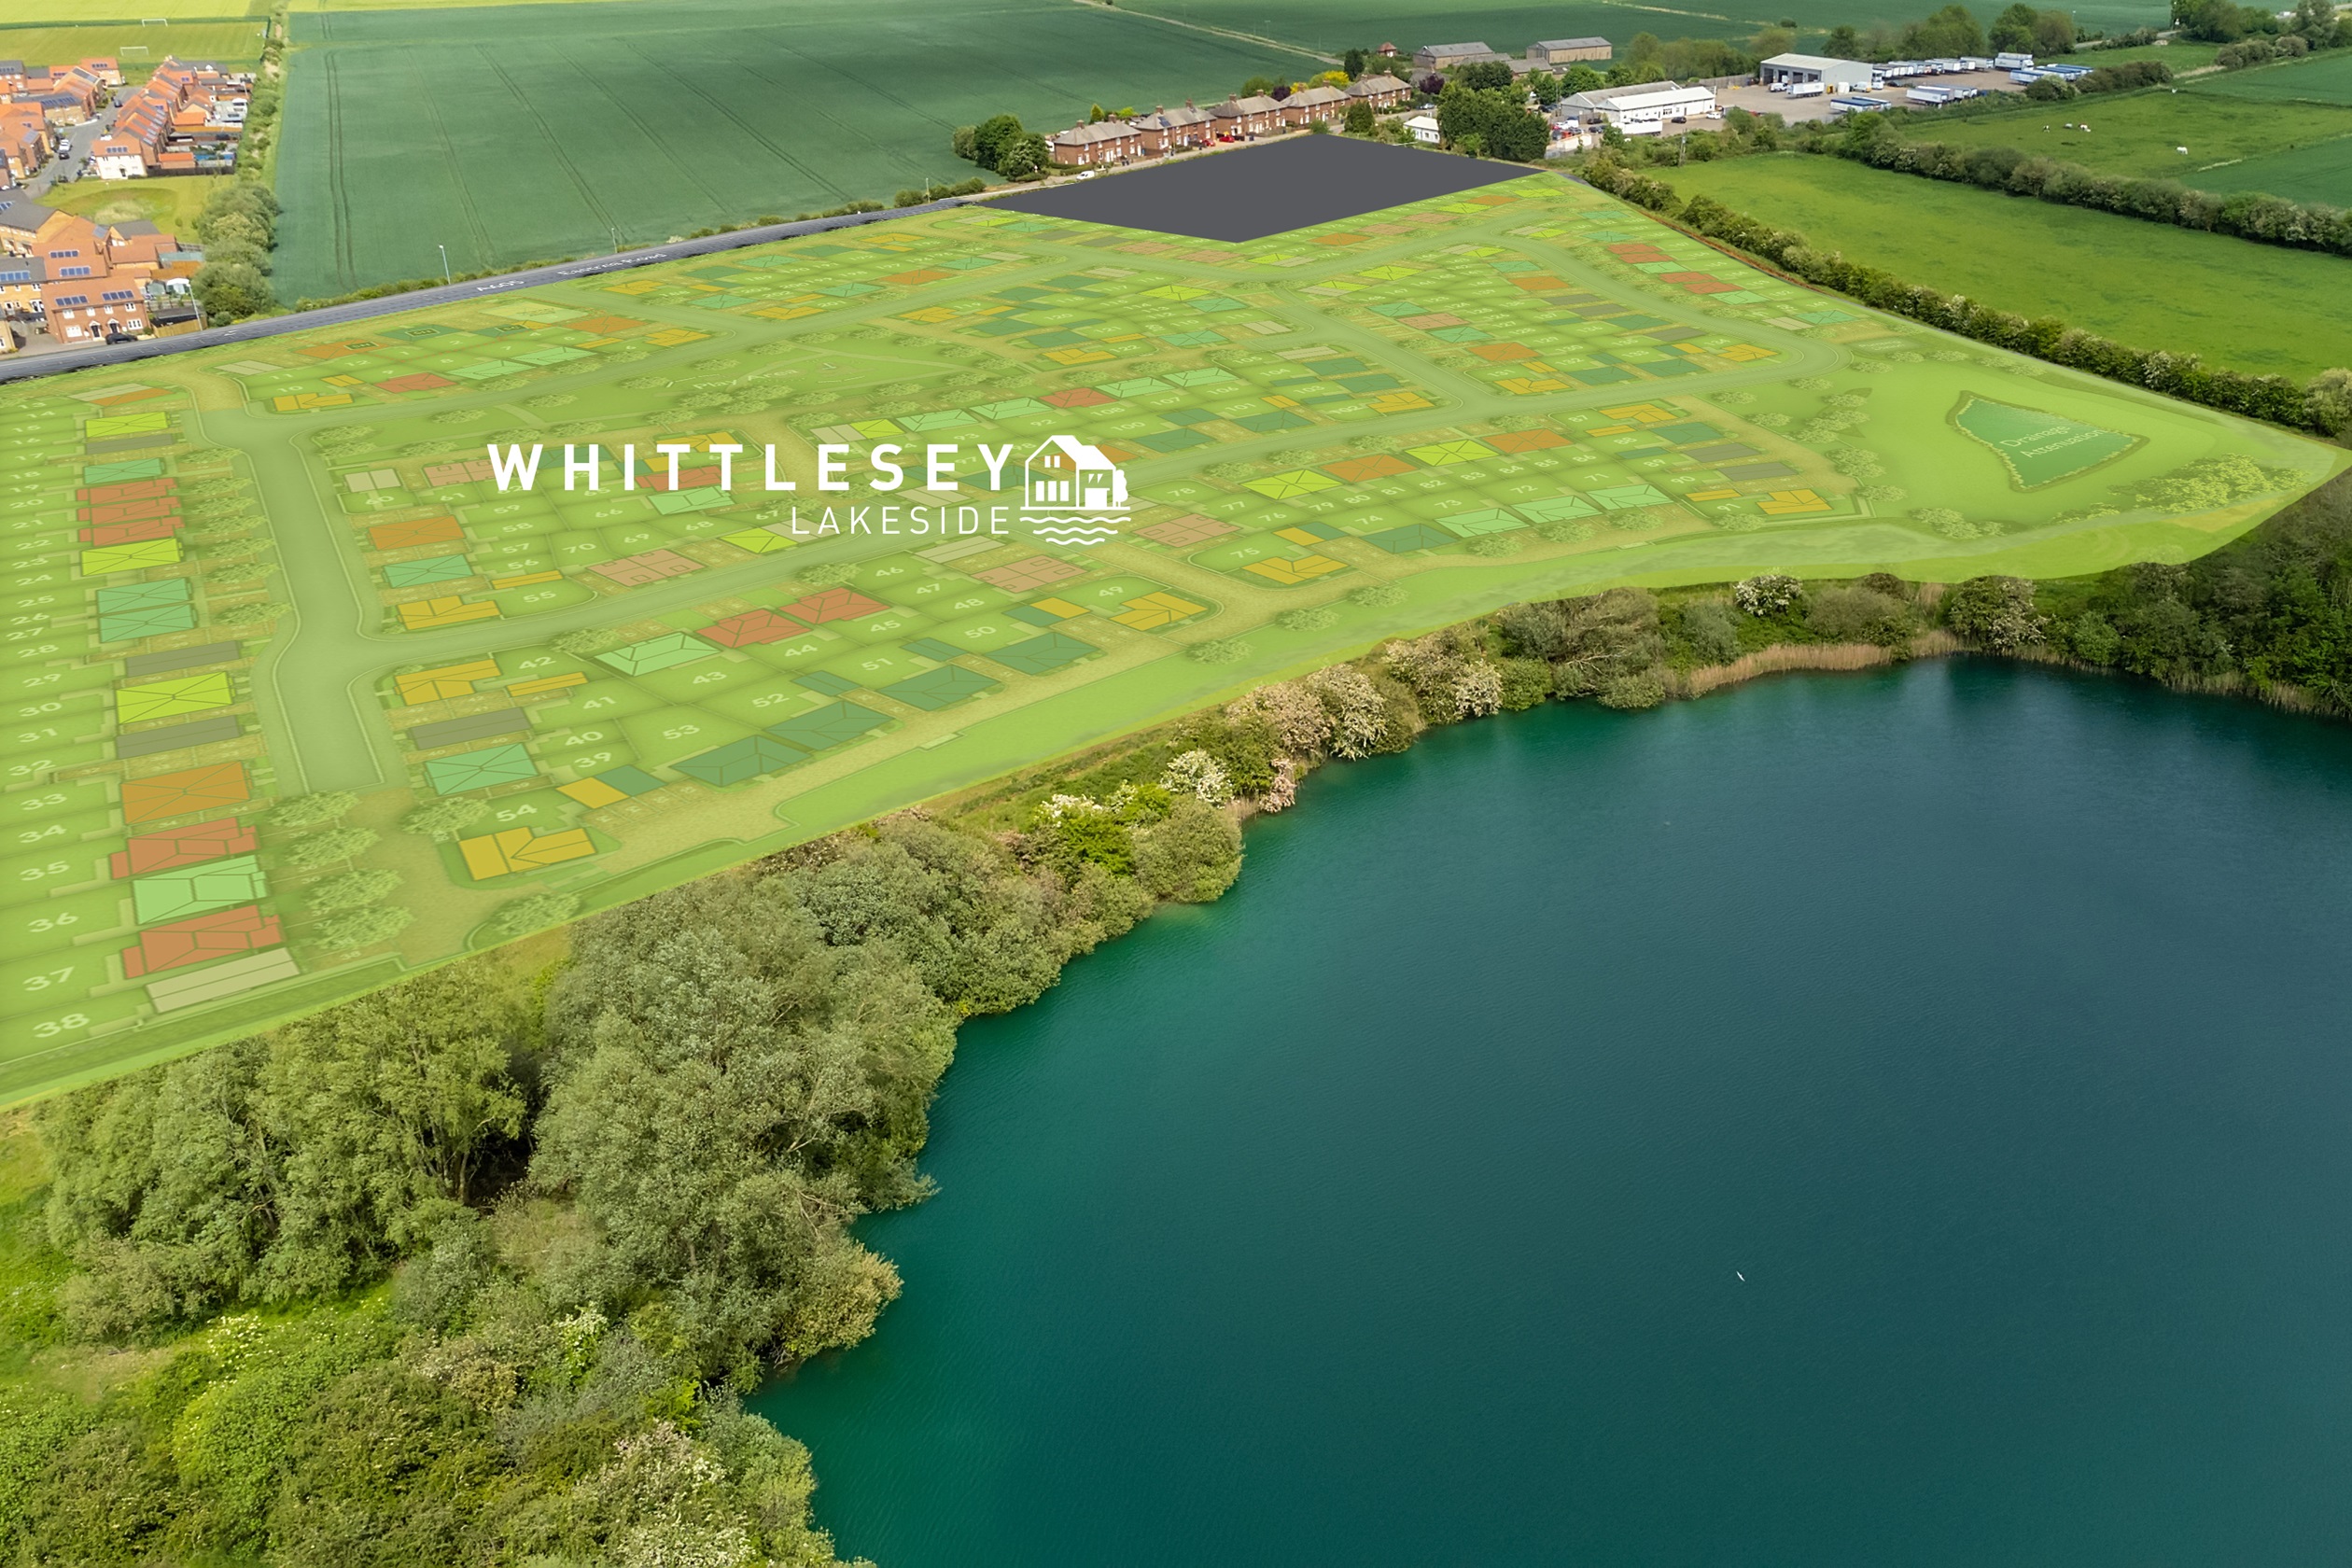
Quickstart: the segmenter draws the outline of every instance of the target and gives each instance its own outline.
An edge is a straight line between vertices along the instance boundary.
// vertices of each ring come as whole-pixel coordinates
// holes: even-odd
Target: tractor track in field
[[[477,48],[476,52],[505,86],[545,139],[553,155],[587,207],[606,228],[609,233],[618,234],[619,226],[609,209],[603,204],[553,128],[523,88],[487,49]]]
[[[493,264],[494,257],[489,231],[483,222],[464,176],[463,166],[449,134],[439,103],[424,79],[422,69],[412,56],[409,64],[417,100],[423,104],[458,197],[459,206],[475,248],[476,266]]]

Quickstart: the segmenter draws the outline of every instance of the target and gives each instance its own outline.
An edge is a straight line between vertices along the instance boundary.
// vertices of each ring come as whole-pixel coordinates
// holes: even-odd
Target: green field
[[[2352,365],[2352,316],[2318,306],[2352,288],[2352,261],[1877,170],[1832,157],[1784,154],[1723,161],[1668,171],[1671,184],[1687,196],[1701,194],[1915,282],[2030,315],[2051,315],[2128,344],[2196,353],[2215,364],[2305,379],[2330,367]]]
[[[2314,58],[2233,73],[2200,81],[2198,90],[2265,102],[2300,101],[2352,105],[2352,52],[2334,50]]]
[[[884,0],[857,7],[741,0],[632,0],[575,7],[557,29],[546,7],[299,16],[276,183],[286,207],[275,266],[281,298],[328,298],[368,284],[440,273],[441,244],[456,272],[592,253],[773,215],[787,217],[973,175],[948,148],[952,129],[1006,109],[1051,132],[1083,119],[1096,99],[1113,105],[1217,100],[1253,74],[1305,74],[1312,60],[1063,0],[1018,0],[985,10],[940,7],[933,0]]]
[[[2352,203],[2352,105],[2296,100],[2255,100],[2208,90],[2201,83],[2179,91],[2162,90],[2080,102],[2056,110],[2037,105],[2004,115],[1905,123],[1918,136],[1960,146],[2009,147],[2119,175],[2176,180],[2191,187],[2226,192],[2246,189],[2340,205]]]
[[[259,58],[264,22],[259,19],[247,21],[215,21],[148,26],[119,22],[105,25],[13,27],[0,30],[0,55],[30,62],[63,64],[91,57],[116,57],[129,80],[141,80],[168,56],[248,63]],[[119,3],[108,13],[119,19],[126,12]],[[217,16],[226,8],[215,3],[210,14]]]
[[[1752,572],[2063,575],[2209,551],[2343,465],[2347,455],[2284,433],[1963,344],[1757,273],[1581,186],[1540,175],[1236,246],[970,208],[0,389],[0,596],[8,601],[0,737],[0,1102],[250,1029],[439,959],[1011,771],[1367,646],[1530,596],[1738,578]],[[1023,521],[1021,465],[1057,436],[1089,443],[1127,474],[1134,511],[1089,540]],[[2234,500],[2207,512],[2155,510],[2140,487],[2211,458],[2245,458]],[[342,829],[285,819],[287,799],[346,790]],[[545,445],[536,484],[499,481],[488,456]],[[847,455],[843,484],[819,487],[825,452]],[[602,483],[567,484],[564,443]],[[921,459],[931,444],[953,445],[933,489]],[[686,444],[672,483],[659,442]],[[908,483],[882,490],[894,447]]]
[[[45,204],[109,223],[132,220],[147,220],[193,243],[192,226],[208,194],[225,176],[169,176],[129,181],[81,181],[55,188],[42,198]]]
[[[1729,13],[1638,4],[1617,5],[1580,0],[1566,5],[1449,4],[1442,0],[1292,0],[1278,6],[1259,0],[1120,0],[1122,6],[1205,25],[1252,33],[1331,50],[1391,40],[1407,52],[1430,43],[1482,40],[1498,49],[1517,54],[1536,40],[1589,35],[1605,36],[1623,46],[1635,33],[1651,32],[1662,37],[1702,36],[1745,38],[1783,19],[1790,19],[1810,35],[1846,22],[1863,28],[1914,21],[1933,7],[1859,7],[1834,0],[1799,0],[1797,4]],[[2094,0],[2070,7],[2079,25],[2115,33],[2164,23],[2165,8],[2143,0]],[[1979,10],[1979,21],[1990,21],[1993,10]]]

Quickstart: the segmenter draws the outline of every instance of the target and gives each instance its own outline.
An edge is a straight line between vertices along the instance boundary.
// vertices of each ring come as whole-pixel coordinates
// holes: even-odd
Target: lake
[[[2229,1565],[2352,1561],[2352,728],[2116,681],[1967,660],[1855,677],[1783,679],[1639,715],[1561,705],[1435,734],[1407,754],[1324,769],[1290,814],[1252,824],[1243,880],[1216,906],[1170,912],[1077,964],[1039,1005],[965,1028],[925,1161],[939,1195],[861,1228],[907,1282],[873,1339],[771,1385],[756,1405],[816,1452],[819,1519],[882,1568],[1155,1565]]]

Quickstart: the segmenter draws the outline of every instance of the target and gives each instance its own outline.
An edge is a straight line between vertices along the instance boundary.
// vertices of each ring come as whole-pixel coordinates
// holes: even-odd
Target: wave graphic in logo
[[[1129,509],[1126,475],[1099,448],[1068,436],[1050,436],[1025,460],[1022,518],[1037,537],[1063,546],[1093,546],[1114,538]]]

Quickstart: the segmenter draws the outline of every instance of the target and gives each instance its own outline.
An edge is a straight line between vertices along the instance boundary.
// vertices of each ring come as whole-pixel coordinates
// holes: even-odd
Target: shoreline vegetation
[[[1243,694],[1220,707],[412,978],[287,1027],[0,1117],[0,1560],[35,1563],[350,1565],[831,1564],[834,1546],[812,1519],[810,1454],[740,1405],[774,1370],[861,1341],[901,1288],[895,1269],[855,1237],[859,1216],[922,1200],[927,1112],[964,1018],[1020,1007],[1055,984],[1064,965],[1172,902],[1213,901],[1239,876],[1247,818],[1289,807],[1317,767],[1409,748],[1424,730],[1563,699],[1637,710],[1785,670],[1859,669],[1961,651],[2114,671],[2352,718],[2352,476],[2342,477],[2206,558],[2063,581],[1748,579],[1735,584],[1522,604]]]

